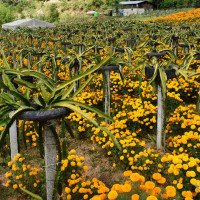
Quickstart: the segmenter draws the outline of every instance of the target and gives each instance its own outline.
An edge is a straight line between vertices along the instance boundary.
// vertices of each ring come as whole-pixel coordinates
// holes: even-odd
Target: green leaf
[[[5,90],[5,91],[9,90],[9,89],[0,79],[0,88]]]
[[[26,140],[25,126],[25,121],[22,121],[21,126],[19,128],[19,134],[21,135],[24,147],[26,148],[24,149],[27,149]]]
[[[154,73],[151,79],[148,84],[149,85],[154,81],[157,76],[157,74],[159,67],[158,69],[159,66],[157,62],[154,66],[155,66],[154,69]]]
[[[33,193],[28,190],[23,188],[24,187],[19,187],[20,191],[21,190],[25,193],[29,195],[35,199],[39,200],[43,200],[42,197],[41,197],[38,195]]]
[[[26,99],[30,99],[30,90],[27,88],[26,87],[24,95]]]
[[[74,84],[72,84],[68,89],[67,91],[62,91],[62,98],[60,99],[66,99],[68,95],[72,92],[74,88]]]
[[[10,79],[7,74],[3,73],[2,76],[3,81],[4,83],[10,90],[17,91],[15,87],[11,82]]]
[[[1,120],[5,117],[7,116],[7,118],[11,110],[10,108],[6,106],[6,107],[1,108],[0,111],[0,118]]]
[[[162,92],[164,101],[165,101],[167,92],[166,84],[167,78],[167,76],[165,72],[162,68],[159,68],[160,77],[161,81]]]
[[[1,53],[3,58],[4,64],[8,70],[9,68],[10,70],[10,67],[7,61],[6,57],[4,53],[4,51],[5,50],[1,49]]]
[[[69,104],[74,104],[80,106],[93,112],[106,119],[112,122],[114,122],[114,119],[111,117],[107,115],[103,112],[98,109],[88,105],[84,103],[79,102],[69,99],[67,100],[63,100],[59,102],[52,105],[53,106],[58,106],[58,103],[62,108],[62,104],[68,103]]]
[[[32,89],[36,89],[36,86],[33,84],[29,82],[23,80],[19,78],[16,78],[12,81],[15,83],[20,85],[25,86]]]
[[[12,96],[6,93],[1,93],[0,96],[6,103],[10,104],[11,107],[11,104],[18,106],[20,106],[20,104],[15,101]]]
[[[28,76],[32,76],[42,81],[49,89],[53,91],[56,86],[55,83],[55,81],[49,77],[42,73],[34,71],[35,70],[28,70],[18,71],[10,69],[9,70],[7,69],[3,70],[7,73],[16,74],[14,75]]]
[[[27,111],[34,110],[33,108],[27,107],[23,107],[21,108],[20,108],[14,112],[10,119],[4,128],[4,129],[1,134],[0,137],[0,149],[2,148],[3,144],[4,141],[7,133],[8,133],[9,129],[13,123],[18,117],[19,116],[23,113]]]
[[[17,92],[10,90],[10,94],[14,96],[13,97],[17,100],[19,100],[23,102],[26,106],[30,106],[30,104],[29,100],[24,97],[24,96]]]
[[[59,102],[52,105],[52,106],[57,107],[66,107],[74,111],[75,112],[76,112],[81,115],[81,116],[85,118],[96,126],[98,126],[98,123],[94,120],[87,114],[77,107],[73,105],[72,105],[67,101],[62,101],[64,102]]]
[[[64,119],[65,125],[66,130],[68,131],[72,139],[73,137],[74,139],[74,135],[70,125],[70,123],[68,123],[68,121]]]
[[[48,103],[49,99],[48,97],[48,93],[43,83],[40,81],[38,84],[38,85],[41,90],[42,96],[45,102]]]

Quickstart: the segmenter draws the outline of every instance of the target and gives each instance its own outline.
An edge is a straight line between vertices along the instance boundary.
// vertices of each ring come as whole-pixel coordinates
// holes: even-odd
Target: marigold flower
[[[126,184],[122,186],[122,191],[125,192],[130,192],[131,190],[131,185],[130,184]]]
[[[131,200],[139,200],[139,196],[140,197],[138,194],[134,194],[131,196]]]
[[[130,170],[126,171],[124,173],[125,178],[126,177],[130,177],[132,173],[132,171]]]
[[[141,174],[136,173],[132,173],[130,177],[131,181],[136,182],[138,182],[139,181],[141,176],[139,175]]]
[[[118,197],[118,193],[115,191],[110,191],[108,194],[108,199],[110,200],[114,200]]]
[[[175,187],[171,186],[167,186],[166,188],[166,192],[167,196],[171,197],[175,197],[176,195],[176,191]]]
[[[16,185],[15,183],[13,186],[14,189],[17,189],[18,187],[17,183]]]
[[[153,177],[154,180],[158,180],[162,178],[160,177],[162,177],[160,173],[154,173],[152,177]]]
[[[147,200],[158,200],[157,197],[153,196],[150,196],[145,199]]]
[[[152,181],[147,181],[145,184],[146,189],[151,190],[155,188],[155,183],[151,182]]]

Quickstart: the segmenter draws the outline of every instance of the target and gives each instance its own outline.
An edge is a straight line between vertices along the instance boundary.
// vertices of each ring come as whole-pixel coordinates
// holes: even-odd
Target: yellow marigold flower
[[[126,177],[130,177],[132,173],[132,171],[130,170],[126,171],[124,173],[125,178]]]
[[[182,189],[183,188],[183,184],[179,183],[178,182],[177,187],[178,189]]]
[[[190,191],[183,191],[182,194],[183,197],[188,197],[192,198],[193,196],[192,192]]]
[[[152,196],[147,197],[146,200],[158,200],[157,197],[150,195]]]
[[[83,197],[84,200],[87,199],[88,199],[88,195],[86,193]]]
[[[8,180],[5,185],[6,187],[10,187],[9,186],[11,182],[12,181]]]
[[[126,184],[122,186],[122,191],[125,192],[130,192],[131,190],[131,185],[130,184]]]
[[[71,166],[75,166],[76,164],[73,160],[70,164]]]
[[[13,175],[12,174],[11,172],[6,172],[5,175],[6,178],[8,178]]]
[[[154,180],[158,180],[162,178],[160,177],[162,177],[160,173],[154,173],[152,177],[153,177]]]
[[[67,200],[71,200],[71,195],[69,193],[67,196]]]
[[[195,125],[191,125],[190,127],[193,131],[196,127]]]
[[[75,179],[76,177],[76,175],[75,174],[71,174],[71,179]]]
[[[159,193],[161,193],[161,188],[159,187],[155,187],[153,191],[158,194]]]
[[[72,190],[68,187],[65,187],[65,191],[68,195],[71,191]]]
[[[13,186],[14,189],[17,189],[18,187],[17,183],[16,185],[15,183]]]
[[[166,188],[166,192],[167,196],[171,197],[175,197],[176,195],[176,191],[175,187],[171,186],[167,186]]]
[[[120,156],[120,160],[124,160],[124,156]]]
[[[118,193],[115,191],[110,191],[108,194],[108,199],[110,200],[114,200],[118,197]]]
[[[157,180],[158,183],[163,184],[166,182],[166,178],[162,177],[160,178],[162,179]]]
[[[13,162],[11,161],[8,162],[8,167],[12,166]]]
[[[136,182],[140,181],[140,174],[136,173],[132,173],[130,177],[131,181]]]
[[[84,165],[86,166],[83,166],[83,170],[86,170],[84,171],[88,170],[88,166]]]
[[[145,184],[146,189],[147,189],[151,190],[155,188],[155,183],[151,182],[152,181],[147,181]]]
[[[131,196],[131,200],[139,200],[139,195],[138,194],[134,194]]]

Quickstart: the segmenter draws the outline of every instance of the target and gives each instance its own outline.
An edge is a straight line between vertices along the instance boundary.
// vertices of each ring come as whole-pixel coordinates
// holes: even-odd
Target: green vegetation
[[[88,11],[94,10],[100,12],[100,13],[104,10],[112,8],[117,10],[119,9],[118,4],[120,0],[75,0],[77,1],[71,0],[59,0],[55,1],[49,0],[0,0],[0,24],[1,24],[15,20],[25,18],[35,18],[52,22],[65,22],[75,18],[87,18],[86,13]],[[174,9],[191,6],[190,7],[200,6],[200,0],[147,0],[152,3],[155,9],[162,9],[164,10],[173,8]],[[154,11],[153,14],[156,17],[169,14],[165,12],[164,14],[159,11]],[[138,19],[149,18],[143,15],[135,16],[140,18]],[[168,13],[171,14],[171,12]]]

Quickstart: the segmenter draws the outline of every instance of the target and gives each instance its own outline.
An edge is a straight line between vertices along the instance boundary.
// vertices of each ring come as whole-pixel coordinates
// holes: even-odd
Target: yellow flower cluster
[[[181,12],[166,16],[162,17],[155,18],[154,20],[163,23],[163,21],[166,21],[172,23],[176,25],[176,24],[180,24],[184,23],[185,24],[189,24],[193,22],[199,22],[199,13],[200,9],[193,9],[185,12]]]
[[[31,167],[31,165],[24,164],[25,157],[22,157],[19,153],[14,157],[12,162],[8,162],[8,167],[11,167],[11,171],[5,173],[5,177],[8,179],[5,185],[7,187],[11,186],[12,187],[15,189],[22,187],[25,189],[31,190],[33,192],[37,192],[38,188],[40,188],[42,183],[41,178],[40,169],[35,167]]]

